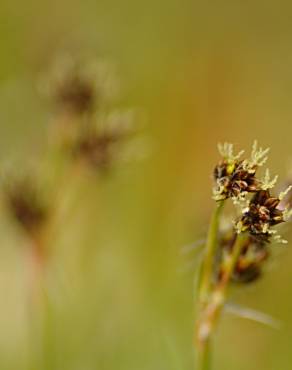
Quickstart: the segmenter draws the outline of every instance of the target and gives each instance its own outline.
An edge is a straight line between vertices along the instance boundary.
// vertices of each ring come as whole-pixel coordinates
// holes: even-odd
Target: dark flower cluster
[[[32,182],[26,178],[14,181],[10,184],[6,184],[4,187],[4,195],[7,208],[11,215],[24,230],[27,233],[32,237],[36,236],[36,235],[46,222],[48,217],[48,209],[42,200],[40,195],[34,187]]]
[[[266,162],[269,149],[257,148],[257,142],[255,142],[253,146],[250,159],[240,160],[240,158],[244,152],[243,151],[236,155],[233,154],[233,144],[224,143],[223,145],[219,144],[219,151],[223,158],[215,168],[214,171],[215,186],[213,192],[214,199],[217,201],[221,201],[230,198],[237,202],[243,200],[248,193],[253,193],[261,189],[261,182],[256,177],[256,170]]]
[[[57,109],[52,131],[52,136],[56,144],[76,163],[85,165],[94,170],[103,172],[111,167],[115,160],[120,159],[118,151],[130,133],[128,129],[131,124],[132,117],[129,111],[121,111],[117,112],[115,108],[111,106],[116,96],[116,83],[113,71],[108,64],[101,61],[95,61],[77,60],[66,56],[58,60],[51,74],[49,85],[49,93]]]
[[[218,187],[214,190],[217,195],[216,200],[223,200],[229,198],[238,198],[240,194],[259,191],[260,187],[260,181],[255,177],[256,172],[256,168],[250,169],[246,169],[245,163],[242,159],[241,161],[236,160],[232,163],[228,163],[228,160],[223,160],[215,167],[214,172],[214,178]]]
[[[272,227],[286,221],[289,216],[290,211],[280,208],[281,199],[287,192],[283,192],[277,197],[270,196],[270,190],[259,190],[253,196],[249,203],[247,208],[243,210],[243,213],[240,219],[236,224],[236,231],[231,229],[221,235],[220,242],[221,247],[220,252],[218,278],[224,269],[225,261],[232,253],[237,233],[246,233],[246,237],[241,248],[241,252],[236,264],[232,277],[233,281],[240,282],[251,282],[257,279],[261,274],[263,262],[268,258],[269,254],[268,244],[272,241],[287,243],[276,232]]]
[[[57,104],[59,108],[64,109],[73,113],[78,114],[82,114],[86,112],[90,112],[93,108],[96,99],[94,87],[91,81],[83,78],[77,74],[71,76],[67,76],[60,83],[55,93],[55,99]]]
[[[242,231],[249,231],[250,234],[255,235],[270,235],[271,227],[276,225],[285,221],[284,218],[284,213],[282,209],[277,208],[280,202],[280,198],[272,197],[270,194],[269,190],[260,190],[254,195],[249,204],[248,209],[244,212],[242,217],[238,226]]]
[[[256,172],[259,166],[263,165],[267,159],[266,155],[269,149],[257,149],[257,144],[255,143],[249,160],[240,160],[242,152],[235,156],[233,154],[233,149],[232,144],[226,144],[219,146],[219,150],[224,159],[215,167],[214,176],[216,182],[216,186],[214,190],[214,196],[215,200],[220,201],[230,198],[237,204],[241,205],[241,215],[238,221],[235,222],[235,228],[230,228],[221,233],[219,240],[220,246],[217,261],[217,266],[216,275],[218,280],[224,271],[225,267],[232,253],[238,233],[244,233],[245,237],[241,247],[241,251],[232,275],[233,280],[239,282],[249,282],[254,280],[260,276],[263,262],[267,259],[269,255],[268,244],[272,241],[286,243],[276,231],[273,227],[286,221],[292,213],[287,204],[283,199],[291,189],[291,185],[277,197],[271,195],[270,190],[276,184],[277,176],[271,180],[269,170],[267,170],[263,179],[259,180],[256,176]],[[253,193],[251,199],[246,198],[249,193]]]
[[[63,55],[56,60],[48,74],[49,78],[45,80],[45,87],[46,92],[51,98],[58,111],[65,115],[67,114],[71,117],[75,116],[79,117],[84,114],[93,113],[102,98],[102,94],[104,90],[101,81],[101,68],[97,63],[95,64],[88,60],[81,58],[74,58],[69,55]]]
[[[119,130],[112,130],[108,131],[89,133],[84,135],[77,140],[72,149],[73,156],[91,166],[92,168],[105,170],[110,166],[114,158],[117,146],[121,144],[125,133],[124,133]]]

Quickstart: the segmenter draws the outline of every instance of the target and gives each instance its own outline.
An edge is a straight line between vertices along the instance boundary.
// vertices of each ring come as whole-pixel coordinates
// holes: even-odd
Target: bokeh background
[[[139,134],[148,148],[139,160],[129,161],[104,178],[69,179],[64,196],[69,210],[60,221],[58,231],[53,243],[47,283],[51,302],[49,354],[42,360],[41,335],[30,327],[37,323],[38,314],[31,312],[29,300],[29,266],[26,256],[27,239],[11,220],[2,204],[0,218],[0,369],[101,370],[194,370],[192,341],[194,316],[193,296],[197,257],[195,251],[182,255],[181,247],[204,237],[213,204],[211,199],[212,169],[218,158],[216,147],[218,141],[233,141],[238,149],[249,148],[254,139],[271,148],[269,167],[284,179],[291,164],[292,96],[291,4],[287,1],[272,2],[230,1],[216,2],[170,1],[55,1],[41,1],[29,0],[25,2],[2,0],[0,14],[1,57],[0,62],[0,145],[1,165],[12,162],[17,172],[37,158],[48,141],[47,134],[52,114],[52,105],[39,93],[38,82],[58,54],[68,50],[74,55],[84,54],[108,59],[116,65],[122,89],[120,106],[138,108],[143,118]],[[215,339],[214,369],[271,370],[291,368],[292,320],[291,276],[292,256],[292,242],[285,246],[274,246],[275,253],[266,266],[264,277],[255,283],[233,291],[232,301],[270,314],[282,322],[281,329],[277,330],[225,314]]]

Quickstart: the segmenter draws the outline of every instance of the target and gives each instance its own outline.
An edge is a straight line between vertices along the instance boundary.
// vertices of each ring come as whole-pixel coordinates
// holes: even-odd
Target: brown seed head
[[[16,221],[30,236],[34,236],[37,231],[43,226],[47,219],[48,212],[46,207],[41,200],[36,190],[28,180],[21,180],[13,183],[5,187],[4,192],[5,200],[9,211],[12,216]]]
[[[236,198],[242,193],[255,192],[260,189],[260,182],[255,176],[256,168],[247,170],[245,167],[245,162],[236,160],[232,164],[225,160],[223,160],[215,167],[214,172],[214,178],[216,182],[216,187],[214,191],[215,199],[218,200],[223,200],[229,198]]]
[[[243,231],[247,230],[253,235],[262,234],[267,235],[271,234],[270,226],[271,227],[278,224],[284,222],[284,216],[283,211],[277,208],[280,202],[280,198],[271,197],[268,190],[261,190],[255,194],[251,200],[247,211],[243,215],[241,221],[242,229]]]
[[[90,136],[81,138],[76,144],[75,148],[73,150],[73,154],[74,156],[84,160],[88,163],[95,168],[103,168],[103,169],[108,167],[111,161],[112,155],[112,146],[115,142],[117,140],[109,135],[104,135],[100,136],[96,135],[97,136]]]
[[[64,110],[71,112],[75,114],[82,114],[86,112],[90,112],[92,110],[96,100],[96,92],[93,85],[91,81],[77,74],[73,75],[64,78],[57,87],[55,94],[55,99],[59,109]]]

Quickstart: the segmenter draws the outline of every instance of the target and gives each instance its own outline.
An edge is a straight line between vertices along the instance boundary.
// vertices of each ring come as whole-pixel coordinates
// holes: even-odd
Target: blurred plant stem
[[[204,348],[200,349],[197,349],[197,353],[195,370],[209,370],[210,368],[211,359],[210,352],[210,348],[211,344],[209,340],[207,343],[206,341]]]
[[[206,370],[210,368],[210,342],[215,330],[227,297],[227,291],[233,272],[245,241],[245,234],[238,234],[233,245],[232,251],[226,260],[222,274],[209,294],[207,299],[201,307],[199,314],[196,330],[196,334],[197,362],[196,370]]]
[[[47,370],[51,370],[55,368],[55,355],[53,310],[48,283],[50,268],[50,260],[57,233],[64,229],[68,208],[67,199],[75,174],[71,167],[68,168],[62,164],[62,170],[57,172],[57,176],[54,180],[55,188],[50,201],[48,216],[44,225],[35,232],[29,235],[28,257],[27,266],[29,274],[29,287],[28,285],[30,320],[31,324],[30,332],[31,340],[32,362],[30,369],[37,370],[42,369]]]
[[[36,369],[36,370],[40,368],[48,370],[54,368],[54,357],[52,329],[51,305],[50,304],[47,283],[47,261],[46,246],[44,242],[44,234],[41,233],[31,241],[29,250],[28,265],[30,274],[29,279],[30,308],[31,316],[31,341],[32,349],[35,354],[33,357],[33,362],[29,368]]]
[[[28,235],[29,239],[29,244],[27,250],[27,266],[29,274],[28,290],[29,300],[30,324],[30,337],[32,358],[32,362],[29,367],[30,370],[52,370],[56,368],[54,321],[54,312],[50,295],[50,290],[48,284],[48,280],[50,272],[50,262],[51,256],[54,252],[54,245],[60,233],[66,231],[66,224],[72,211],[72,207],[78,198],[84,182],[84,178],[80,164],[71,162],[63,158],[58,149],[54,147],[46,153],[47,156],[44,162],[49,164],[44,167],[44,171],[52,166],[55,170],[51,179],[54,186],[53,191],[50,195],[50,201],[48,209],[48,216],[44,225],[34,232]],[[46,172],[41,174],[46,178]]]
[[[202,306],[205,304],[208,298],[211,286],[213,273],[213,267],[217,244],[217,240],[220,218],[224,205],[224,201],[219,201],[221,202],[216,203],[216,207],[213,213],[210,223],[207,239],[200,275],[199,292],[199,305]]]

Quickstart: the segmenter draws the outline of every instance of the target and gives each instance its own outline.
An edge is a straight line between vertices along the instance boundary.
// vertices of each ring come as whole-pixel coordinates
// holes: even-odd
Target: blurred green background
[[[212,169],[218,158],[216,147],[218,141],[232,141],[240,149],[249,148],[254,139],[271,148],[270,169],[285,178],[291,155],[292,115],[292,92],[291,5],[288,1],[270,2],[233,1],[213,2],[180,1],[176,0],[138,2],[130,0],[120,1],[41,1],[29,0],[25,2],[2,0],[0,8],[0,146],[1,164],[15,160],[20,168],[38,153],[47,142],[47,128],[52,112],[50,105],[38,92],[38,81],[59,53],[68,50],[74,54],[84,53],[108,59],[116,64],[123,96],[122,104],[127,107],[138,107],[146,117],[141,134],[149,141],[149,155],[144,159],[127,163],[105,179],[71,183],[75,199],[71,202],[69,215],[61,221],[50,268],[50,293],[53,307],[50,328],[52,339],[50,362],[33,365],[39,355],[38,337],[32,339],[28,303],[28,270],[25,238],[10,221],[2,206],[0,220],[0,369],[103,370],[194,370],[192,341],[194,313],[193,306],[193,282],[196,269],[196,254],[181,255],[182,246],[204,237],[213,204],[211,199]],[[254,284],[234,290],[233,301],[269,313],[284,323],[279,331],[258,324],[226,315],[222,321],[215,340],[214,369],[261,370],[290,369],[292,360],[292,298],[291,281],[292,251],[289,245],[275,247],[275,256],[267,264],[264,277]]]

